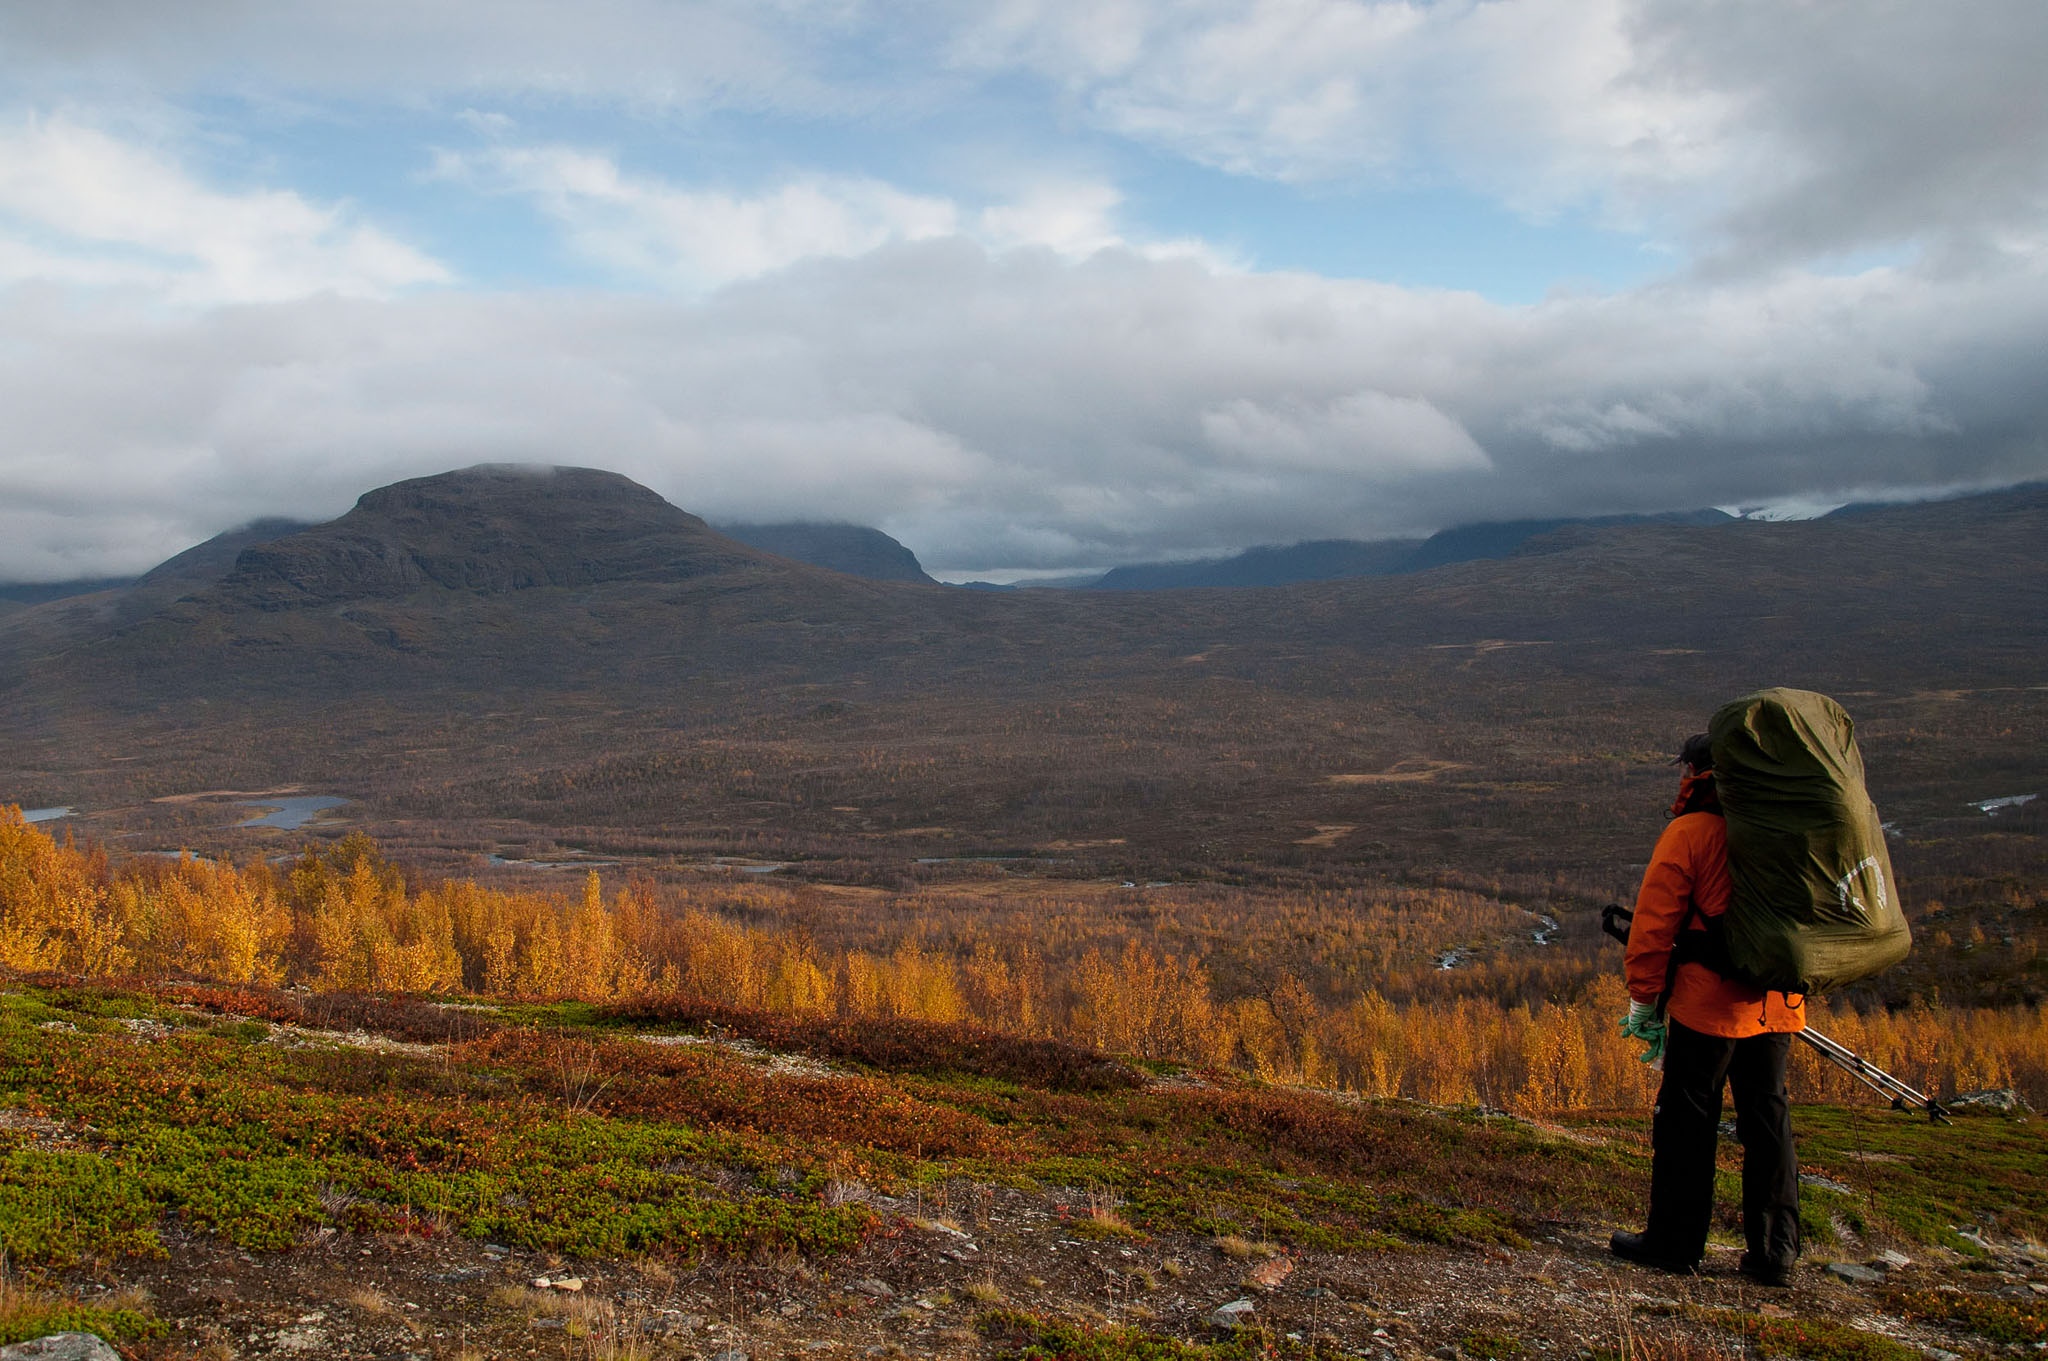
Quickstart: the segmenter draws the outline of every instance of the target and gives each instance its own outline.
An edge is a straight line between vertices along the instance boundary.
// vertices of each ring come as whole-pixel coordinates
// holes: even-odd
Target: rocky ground
[[[452,1237],[360,1236],[324,1230],[311,1245],[279,1254],[240,1252],[211,1237],[166,1233],[167,1259],[132,1263],[73,1281],[81,1298],[140,1287],[172,1328],[166,1340],[132,1348],[134,1356],[398,1358],[824,1356],[989,1357],[1016,1349],[1017,1330],[989,1324],[1001,1309],[1097,1327],[1124,1325],[1193,1342],[1220,1340],[1235,1325],[1264,1329],[1268,1339],[1371,1358],[1699,1354],[1740,1355],[1743,1344],[1722,1314],[1828,1323],[1902,1343],[1940,1361],[1974,1351],[2030,1352],[1885,1311],[1883,1291],[1951,1286],[2028,1303],[2048,1294],[2048,1251],[2013,1243],[1972,1264],[1937,1248],[1934,1260],[1844,1272],[1809,1261],[1790,1290],[1760,1289],[1735,1272],[1735,1249],[1716,1245],[1701,1276],[1677,1277],[1617,1263],[1603,1251],[1610,1224],[1562,1223],[1528,1249],[1416,1249],[1369,1255],[1286,1253],[1237,1239],[1128,1238],[1081,1204],[994,1188],[952,1186],[950,1215],[875,1196],[892,1225],[855,1255],[833,1261],[772,1260],[671,1269],[656,1261],[570,1261]]]

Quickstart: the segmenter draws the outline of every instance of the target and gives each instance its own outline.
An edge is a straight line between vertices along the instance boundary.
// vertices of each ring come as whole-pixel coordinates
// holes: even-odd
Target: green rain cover
[[[1733,897],[1724,923],[1729,952],[1738,973],[1758,987],[1801,994],[1819,993],[1875,974],[1905,958],[1912,945],[1877,812],[1865,791],[1863,766],[1850,717],[1834,700],[1815,692],[1773,687],[1723,705],[1710,722],[1715,781],[1725,816]]]

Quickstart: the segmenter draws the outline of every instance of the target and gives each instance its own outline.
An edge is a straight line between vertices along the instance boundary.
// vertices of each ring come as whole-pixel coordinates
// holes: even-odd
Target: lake
[[[347,804],[348,799],[330,796],[293,796],[241,801],[241,806],[273,810],[240,823],[241,827],[265,827],[283,830],[297,830],[324,811]]]

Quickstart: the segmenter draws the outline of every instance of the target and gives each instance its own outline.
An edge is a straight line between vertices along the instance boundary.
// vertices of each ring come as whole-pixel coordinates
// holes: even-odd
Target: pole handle
[[[1602,909],[1601,918],[1602,929],[1604,933],[1626,944],[1628,940],[1628,926],[1632,922],[1633,912],[1617,904],[1610,904]]]

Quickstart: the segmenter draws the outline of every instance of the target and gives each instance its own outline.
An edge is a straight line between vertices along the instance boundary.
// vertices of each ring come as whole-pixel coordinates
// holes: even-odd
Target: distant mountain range
[[[1410,573],[1461,562],[1508,557],[1539,536],[1570,528],[1603,528],[1643,524],[1710,525],[1731,522],[1735,517],[1717,509],[1686,512],[1487,522],[1449,528],[1423,540],[1334,540],[1308,541],[1285,546],[1259,546],[1228,557],[1169,563],[1134,564],[1113,569],[1088,585],[1097,590],[1137,590],[1215,587],[1261,587],[1316,581]]]
[[[53,582],[22,582],[0,583],[0,601],[20,607],[30,606],[68,597],[127,586],[137,579],[132,577],[77,579]]]
[[[1715,508],[1678,512],[1483,522],[1451,527],[1424,539],[1320,540],[1257,546],[1223,557],[1130,564],[1098,574],[1077,574],[1008,585],[972,581],[964,585],[974,590],[1077,589],[1112,591],[1258,587],[1413,573],[1462,562],[1506,558],[1546,535],[1567,531],[1643,525],[1714,526],[1740,518]],[[712,527],[727,537],[774,555],[863,579],[935,584],[912,550],[880,530],[848,523],[804,522],[722,523]],[[265,519],[221,535],[174,557],[141,578],[85,579],[65,582],[0,584],[0,614],[29,605],[140,585],[153,587],[152,600],[171,587],[193,588],[226,575],[240,549],[311,526],[287,519]],[[1824,518],[1846,518],[1894,508],[1880,503],[1855,503]]]
[[[1515,525],[1447,539],[1449,553],[1512,553],[1419,567],[1426,540],[1374,575],[1232,590],[972,591],[851,576],[741,542],[621,476],[597,470],[481,467],[376,488],[332,523],[255,525],[182,555],[131,585],[25,606],[0,619],[0,798],[97,810],[96,834],[187,825],[167,795],[300,784],[349,797],[387,832],[460,823],[473,840],[551,835],[678,855],[691,847],[780,847],[809,856],[928,856],[1055,842],[1120,847],[1102,854],[1159,869],[1179,856],[1292,865],[1321,827],[1352,828],[1420,872],[1444,860],[1528,870],[1641,855],[1634,838],[1603,842],[1618,803],[1660,795],[1668,747],[1723,699],[1766,683],[1836,692],[1891,751],[1882,767],[1908,819],[1983,818],[1967,801],[2032,792],[2039,772],[2023,733],[2039,732],[2040,639],[2048,634],[2048,488],[1812,520]]]

